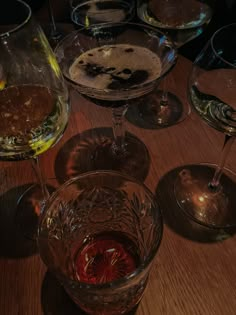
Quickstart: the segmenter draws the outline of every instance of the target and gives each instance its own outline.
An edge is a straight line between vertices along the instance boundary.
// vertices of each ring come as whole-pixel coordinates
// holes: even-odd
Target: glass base
[[[167,94],[167,98],[166,102],[162,102],[163,91],[159,90],[137,100],[136,104],[128,108],[126,115],[126,119],[131,123],[139,127],[146,129],[158,129],[168,127],[176,124],[184,120],[190,112],[190,108],[187,104],[183,104],[178,98],[177,96],[169,92]]]
[[[120,154],[115,154],[112,147],[113,145],[113,132],[111,128],[98,128],[94,129],[88,130],[71,138],[62,148],[58,153],[55,163],[55,171],[56,177],[62,179],[65,181],[70,178],[89,171],[102,170],[114,170],[122,172],[140,180],[143,181],[147,176],[150,164],[150,158],[149,153],[144,143],[135,136],[127,132],[125,139],[125,151]]]
[[[55,315],[69,314],[70,315],[89,315],[80,309],[78,305],[75,304],[66,292],[64,288],[60,282],[56,279],[54,275],[48,271],[47,271],[43,280],[41,292],[41,301],[43,312],[43,314],[48,315],[50,314]],[[137,311],[139,305],[136,305],[133,310],[125,315],[136,315]]]
[[[215,191],[208,186],[213,177],[215,169],[214,165],[199,164],[201,165],[190,165],[183,168],[179,173],[174,186],[175,196],[178,204],[185,214],[195,221],[205,226],[213,228],[227,228],[236,226],[236,175],[230,171],[226,169],[224,171],[221,178],[221,185],[217,191]]]
[[[18,201],[17,205],[16,216],[16,224],[18,225],[21,232],[23,236],[30,240],[36,240],[37,236],[38,222],[39,216],[41,212],[42,203],[44,199],[40,186],[38,184],[34,184],[27,189],[21,196]],[[55,189],[51,186],[46,186],[50,194]]]

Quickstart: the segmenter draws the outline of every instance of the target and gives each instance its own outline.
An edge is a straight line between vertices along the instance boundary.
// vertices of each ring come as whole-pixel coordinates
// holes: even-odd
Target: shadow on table
[[[174,184],[177,178],[178,172],[184,167],[182,166],[177,168],[170,171],[162,177],[157,186],[156,191],[156,196],[159,201],[160,206],[162,210],[163,215],[165,224],[176,233],[180,235],[185,238],[189,239],[193,241],[205,243],[211,243],[215,242],[222,241],[232,236],[236,233],[236,228],[220,229],[213,229],[203,226],[188,218],[180,208],[177,203],[174,193]]]
[[[177,124],[183,120],[189,113],[189,107],[187,103],[180,100],[174,93],[168,92],[168,96],[171,102],[171,111],[165,106],[160,106],[161,97],[163,92],[162,90],[155,90],[149,94],[137,99],[135,104],[133,106],[129,106],[127,111],[125,117],[130,123],[137,127],[144,129],[151,129],[151,130],[167,128]]]
[[[17,219],[17,203],[20,197],[31,185],[24,185],[22,186],[16,187],[9,190],[5,193],[0,196],[0,257],[17,258],[21,258],[30,256],[37,253],[37,246],[35,241],[30,240],[25,237]]]
[[[76,176],[89,171],[102,170],[111,170],[120,171],[142,181],[144,181],[148,173],[150,164],[150,158],[149,153],[144,143],[140,141],[137,137],[129,133],[127,133],[129,149],[135,154],[130,158],[114,159],[111,153],[111,144],[113,140],[113,133],[111,128],[95,128],[83,132],[74,136],[65,143],[58,153],[55,162],[55,172],[57,179],[63,179],[63,181],[67,180],[72,177]]]
[[[41,301],[43,313],[45,315],[86,315],[86,313],[80,309],[76,305],[69,297],[62,286],[50,272],[46,272],[43,282],[41,292]],[[135,315],[137,310],[137,306],[133,311],[125,315]]]

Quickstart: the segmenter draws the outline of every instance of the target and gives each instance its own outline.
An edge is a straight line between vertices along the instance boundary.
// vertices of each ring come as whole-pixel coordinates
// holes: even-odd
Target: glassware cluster
[[[139,303],[146,287],[152,264],[160,246],[163,230],[163,220],[156,198],[143,183],[124,174],[124,165],[128,164],[131,177],[141,167],[147,151],[141,140],[126,135],[123,122],[125,115],[131,107],[141,110],[142,119],[152,116],[152,123],[161,127],[169,126],[180,121],[179,102],[172,106],[166,90],[162,95],[162,105],[142,103],[157,92],[160,83],[177,63],[177,48],[201,34],[211,19],[213,10],[208,1],[182,0],[182,15],[176,8],[176,1],[169,0],[153,1],[138,1],[136,9],[134,1],[117,0],[89,1],[70,1],[71,19],[78,29],[59,41],[54,54],[40,26],[33,19],[30,7],[21,0],[16,0],[15,9],[19,16],[17,20],[11,16],[11,5],[6,6],[8,13],[0,11],[0,17],[5,25],[0,35],[0,160],[7,161],[31,159],[42,189],[43,194],[38,229],[38,244],[41,257],[48,268],[62,284],[68,294],[81,309],[92,315],[114,315],[127,313]],[[188,96],[193,109],[208,125],[225,134],[225,142],[218,166],[200,165],[185,166],[179,173],[174,186],[176,203],[190,218],[207,227],[222,228],[236,225],[236,200],[234,196],[236,189],[235,175],[223,169],[236,132],[235,96],[236,76],[236,23],[223,27],[215,33],[194,62],[188,85]],[[57,143],[65,131],[69,117],[68,92],[67,85],[71,86],[84,97],[99,106],[111,108],[113,123],[113,139],[93,154],[93,158],[106,159],[108,170],[97,170],[71,178],[49,195],[38,164],[38,156]],[[54,35],[58,35],[52,12],[50,1],[48,2]],[[130,23],[137,12],[137,18],[147,24]],[[148,113],[149,105],[157,110]]]

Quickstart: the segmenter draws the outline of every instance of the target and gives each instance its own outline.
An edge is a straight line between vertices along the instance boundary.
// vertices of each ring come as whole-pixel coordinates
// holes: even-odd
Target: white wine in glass
[[[69,112],[68,97],[68,92],[59,67],[54,55],[46,38],[40,26],[34,21],[30,7],[24,1],[18,0],[15,3],[15,10],[13,15],[11,4],[4,6],[0,13],[0,21],[5,24],[1,27],[0,38],[0,114],[1,118],[0,131],[0,161],[10,161],[30,159],[35,162],[32,163],[44,194],[43,198],[47,197],[47,191],[39,166],[37,157],[55,144],[63,134],[67,125]],[[23,211],[20,215],[24,216]]]

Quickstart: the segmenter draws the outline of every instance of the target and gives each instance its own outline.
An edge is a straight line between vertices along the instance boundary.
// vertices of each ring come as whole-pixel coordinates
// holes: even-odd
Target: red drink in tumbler
[[[76,252],[74,264],[78,280],[84,282],[91,284],[100,284],[120,279],[132,273],[137,267],[139,263],[139,259],[136,245],[126,236],[121,233],[108,232],[96,235],[92,238]]]

